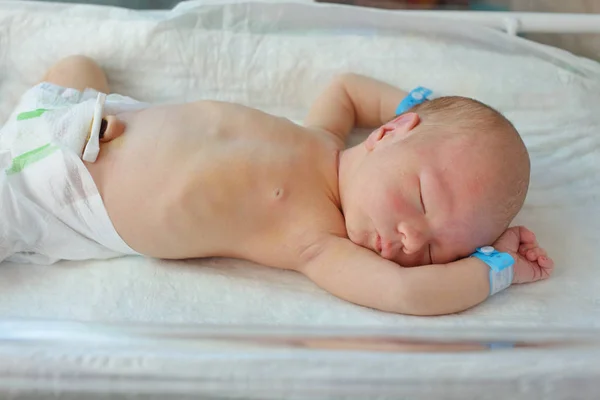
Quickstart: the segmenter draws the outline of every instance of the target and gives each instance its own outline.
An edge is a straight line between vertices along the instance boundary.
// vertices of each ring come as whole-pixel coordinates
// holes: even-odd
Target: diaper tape
[[[92,163],[96,161],[99,153],[100,148],[99,139],[99,135],[101,127],[103,115],[106,98],[106,94],[102,93],[98,93],[97,99],[95,107],[90,137],[85,147],[82,158],[85,161]]]

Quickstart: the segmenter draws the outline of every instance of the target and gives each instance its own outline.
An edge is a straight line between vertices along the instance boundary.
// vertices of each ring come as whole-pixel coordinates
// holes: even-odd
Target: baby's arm
[[[470,257],[447,264],[429,265],[413,268],[403,268],[346,239],[337,237],[328,237],[320,246],[313,256],[300,270],[320,287],[343,299],[364,306],[388,312],[416,315],[437,315],[454,313],[468,309],[484,301],[490,293],[489,279],[490,267],[478,258]],[[547,278],[552,271],[553,262],[538,245],[533,234],[524,228],[516,227],[508,230],[494,245],[499,251],[509,252],[516,261],[514,267],[513,283],[527,283]]]
[[[343,140],[354,127],[369,128],[376,128],[391,120],[395,115],[395,111],[399,103],[407,96],[407,92],[401,90],[383,82],[356,74],[348,73],[337,76],[313,104],[305,121],[305,125],[309,127],[317,127],[332,133]]]
[[[374,253],[343,238],[331,237],[323,246],[321,251],[301,269],[303,273],[321,287],[339,298],[364,306],[388,312],[415,315],[437,315],[455,313],[472,307],[484,301],[489,295],[489,267],[477,258],[469,258],[448,264],[430,265],[414,268],[404,268],[393,262],[380,257]]]

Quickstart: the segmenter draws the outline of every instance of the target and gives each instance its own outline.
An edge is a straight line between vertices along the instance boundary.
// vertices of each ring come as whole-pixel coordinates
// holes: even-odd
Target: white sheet
[[[87,321],[132,321],[260,324],[451,327],[455,326],[550,327],[600,327],[600,255],[595,247],[600,236],[600,214],[597,203],[600,193],[600,65],[569,54],[486,29],[394,14],[332,6],[287,3],[220,5],[185,4],[170,12],[136,12],[123,9],[0,1],[0,120],[4,120],[22,92],[40,78],[46,68],[63,56],[79,52],[94,57],[105,67],[114,90],[146,101],[167,102],[205,98],[236,101],[300,121],[319,89],[337,72],[354,71],[382,79],[406,89],[425,84],[440,93],[472,96],[499,108],[518,126],[530,150],[533,164],[532,183],[526,205],[516,222],[531,226],[557,262],[556,274],[547,282],[513,287],[466,313],[436,318],[421,318],[381,313],[343,302],[320,290],[298,274],[265,268],[234,260],[196,260],[177,262],[129,258],[107,262],[63,263],[54,266],[0,265],[0,317],[75,319]]]

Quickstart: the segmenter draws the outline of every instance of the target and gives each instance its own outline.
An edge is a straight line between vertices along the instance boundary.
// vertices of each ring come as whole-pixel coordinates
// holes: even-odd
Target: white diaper
[[[0,132],[0,260],[48,264],[61,260],[107,259],[124,255],[134,255],[138,254],[123,241],[113,227],[94,181],[81,160],[82,153],[93,117],[98,92],[92,90],[80,91],[60,87],[47,83],[41,83],[27,92]],[[145,108],[149,105],[123,96],[111,94],[107,96],[104,115]]]

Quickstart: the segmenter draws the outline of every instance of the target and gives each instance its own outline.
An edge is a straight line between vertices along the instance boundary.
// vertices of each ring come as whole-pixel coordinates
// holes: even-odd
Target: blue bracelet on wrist
[[[509,287],[512,283],[514,271],[513,266],[515,262],[514,258],[510,254],[496,251],[492,246],[484,246],[486,247],[477,248],[475,253],[471,255],[481,260],[487,264],[490,268],[490,273],[489,277],[490,281],[490,296],[495,294]]]
[[[407,111],[416,105],[420,104],[428,100],[428,97],[433,93],[430,89],[423,87],[417,87],[410,92],[403,100],[398,106],[396,110],[396,115],[399,115]]]

